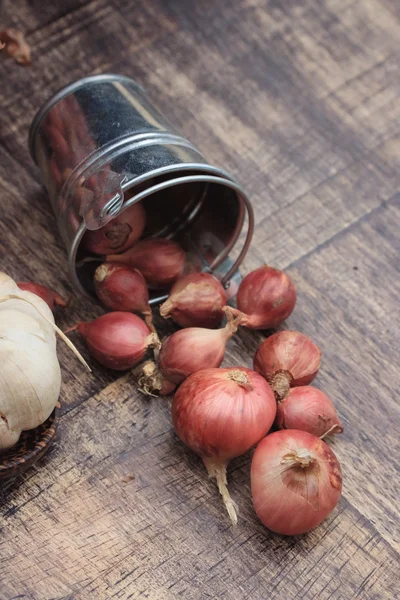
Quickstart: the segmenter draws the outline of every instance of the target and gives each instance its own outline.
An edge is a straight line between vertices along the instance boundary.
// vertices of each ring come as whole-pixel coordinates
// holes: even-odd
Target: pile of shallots
[[[248,274],[240,284],[236,299],[237,308],[228,307],[226,292],[219,280],[209,273],[193,272],[188,267],[184,250],[173,240],[151,238],[140,240],[145,224],[145,215],[140,205],[135,205],[97,232],[88,232],[84,242],[88,251],[105,257],[93,276],[98,299],[111,311],[88,323],[79,323],[74,327],[84,338],[90,352],[97,361],[110,369],[125,370],[134,367],[140,390],[150,395],[174,395],[172,402],[172,419],[177,434],[184,443],[201,457],[210,477],[215,479],[232,522],[237,523],[237,508],[227,489],[227,467],[230,461],[257,446],[251,463],[251,489],[254,508],[261,521],[272,531],[287,535],[305,533],[320,524],[335,507],[341,494],[341,472],[338,460],[323,438],[344,431],[331,400],[321,391],[311,385],[320,367],[321,352],[311,339],[298,331],[280,331],[265,338],[254,356],[254,370],[241,366],[220,369],[228,340],[242,327],[257,330],[268,330],[278,327],[293,311],[296,301],[296,288],[287,274],[265,265]],[[169,290],[168,299],[159,307],[163,319],[172,319],[180,328],[161,342],[154,327],[149,300],[149,290]],[[153,349],[153,360],[148,357],[148,350]],[[55,296],[52,302],[61,303]]]

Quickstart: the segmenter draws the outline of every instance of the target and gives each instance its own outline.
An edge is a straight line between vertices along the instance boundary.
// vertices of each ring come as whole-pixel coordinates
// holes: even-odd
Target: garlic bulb
[[[0,273],[0,451],[11,447],[17,442],[22,431],[33,429],[45,421],[51,414],[59,397],[61,382],[60,368],[56,352],[56,339],[55,330],[59,331],[54,322],[53,314],[47,304],[38,296],[30,292],[20,290],[14,280],[4,273]]]

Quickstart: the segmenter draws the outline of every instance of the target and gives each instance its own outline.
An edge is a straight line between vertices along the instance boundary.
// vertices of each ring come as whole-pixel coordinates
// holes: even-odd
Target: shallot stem
[[[335,432],[335,430],[338,430],[337,433],[341,433],[343,430],[344,429],[337,424],[333,424],[324,434],[320,436],[321,441],[322,440],[326,437]]]
[[[226,306],[222,308],[222,309],[226,316],[227,320],[227,324],[224,329],[225,329],[228,338],[232,337],[236,332],[239,326],[243,316],[240,310],[238,315],[235,315],[232,311],[231,307]]]
[[[72,332],[77,330],[78,324],[75,324],[64,331],[64,334],[68,334]]]
[[[238,318],[238,324],[242,321],[245,316],[243,312],[236,308],[227,305],[221,310],[223,310],[228,320],[233,320],[234,318]]]
[[[55,305],[60,307],[65,308],[69,307],[73,297],[74,296],[70,295],[66,298],[64,298],[59,294],[58,293],[54,293],[54,301]]]
[[[237,506],[231,498],[227,485],[226,465],[215,463],[212,459],[202,458],[210,478],[215,479],[220,493],[232,523],[232,524],[236,526],[238,521],[237,514]]]
[[[153,323],[153,318],[151,310],[148,311],[150,312],[143,312],[142,314],[144,318],[146,324],[152,333],[157,333]]]
[[[91,373],[91,369],[80,353],[74,345],[66,336],[62,330],[54,323],[43,314],[34,303],[23,297],[16,294],[7,294],[1,298],[0,297],[0,302],[2,302],[13,299],[22,300],[26,302],[30,305],[34,307],[41,316],[49,325],[53,327],[66,344],[72,351],[87,370]]]

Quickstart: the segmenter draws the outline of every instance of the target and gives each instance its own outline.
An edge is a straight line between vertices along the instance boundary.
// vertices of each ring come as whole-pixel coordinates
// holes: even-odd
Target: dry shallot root
[[[30,47],[26,41],[23,33],[15,29],[8,29],[6,30],[0,31],[0,50],[3,50],[10,57],[14,58],[17,63],[23,66],[29,66],[31,63],[31,51]]]
[[[175,390],[177,386],[176,384],[167,380],[160,371],[155,362],[151,360],[147,360],[133,370],[133,375],[138,385],[139,390],[146,395],[155,397],[160,396],[167,396],[172,394]]]

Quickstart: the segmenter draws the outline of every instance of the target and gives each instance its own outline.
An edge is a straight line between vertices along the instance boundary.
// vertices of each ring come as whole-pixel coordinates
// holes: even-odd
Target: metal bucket
[[[142,202],[148,218],[144,237],[167,237],[176,239],[186,251],[197,255],[201,269],[212,272],[228,287],[248,249],[253,232],[254,218],[250,201],[235,180],[223,170],[208,164],[200,152],[187,140],[178,134],[159,111],[149,102],[143,89],[132,79],[119,75],[105,74],[81,79],[64,88],[47,101],[35,116],[30,129],[29,142],[31,155],[40,169],[67,249],[70,278],[76,290],[84,294],[93,294],[92,279],[97,258],[86,256],[80,243],[86,231],[99,229],[120,213],[137,202]],[[238,239],[246,223],[247,229],[240,245]],[[166,295],[152,297],[152,303],[160,302]],[[237,254],[233,260],[229,255],[233,250]]]

